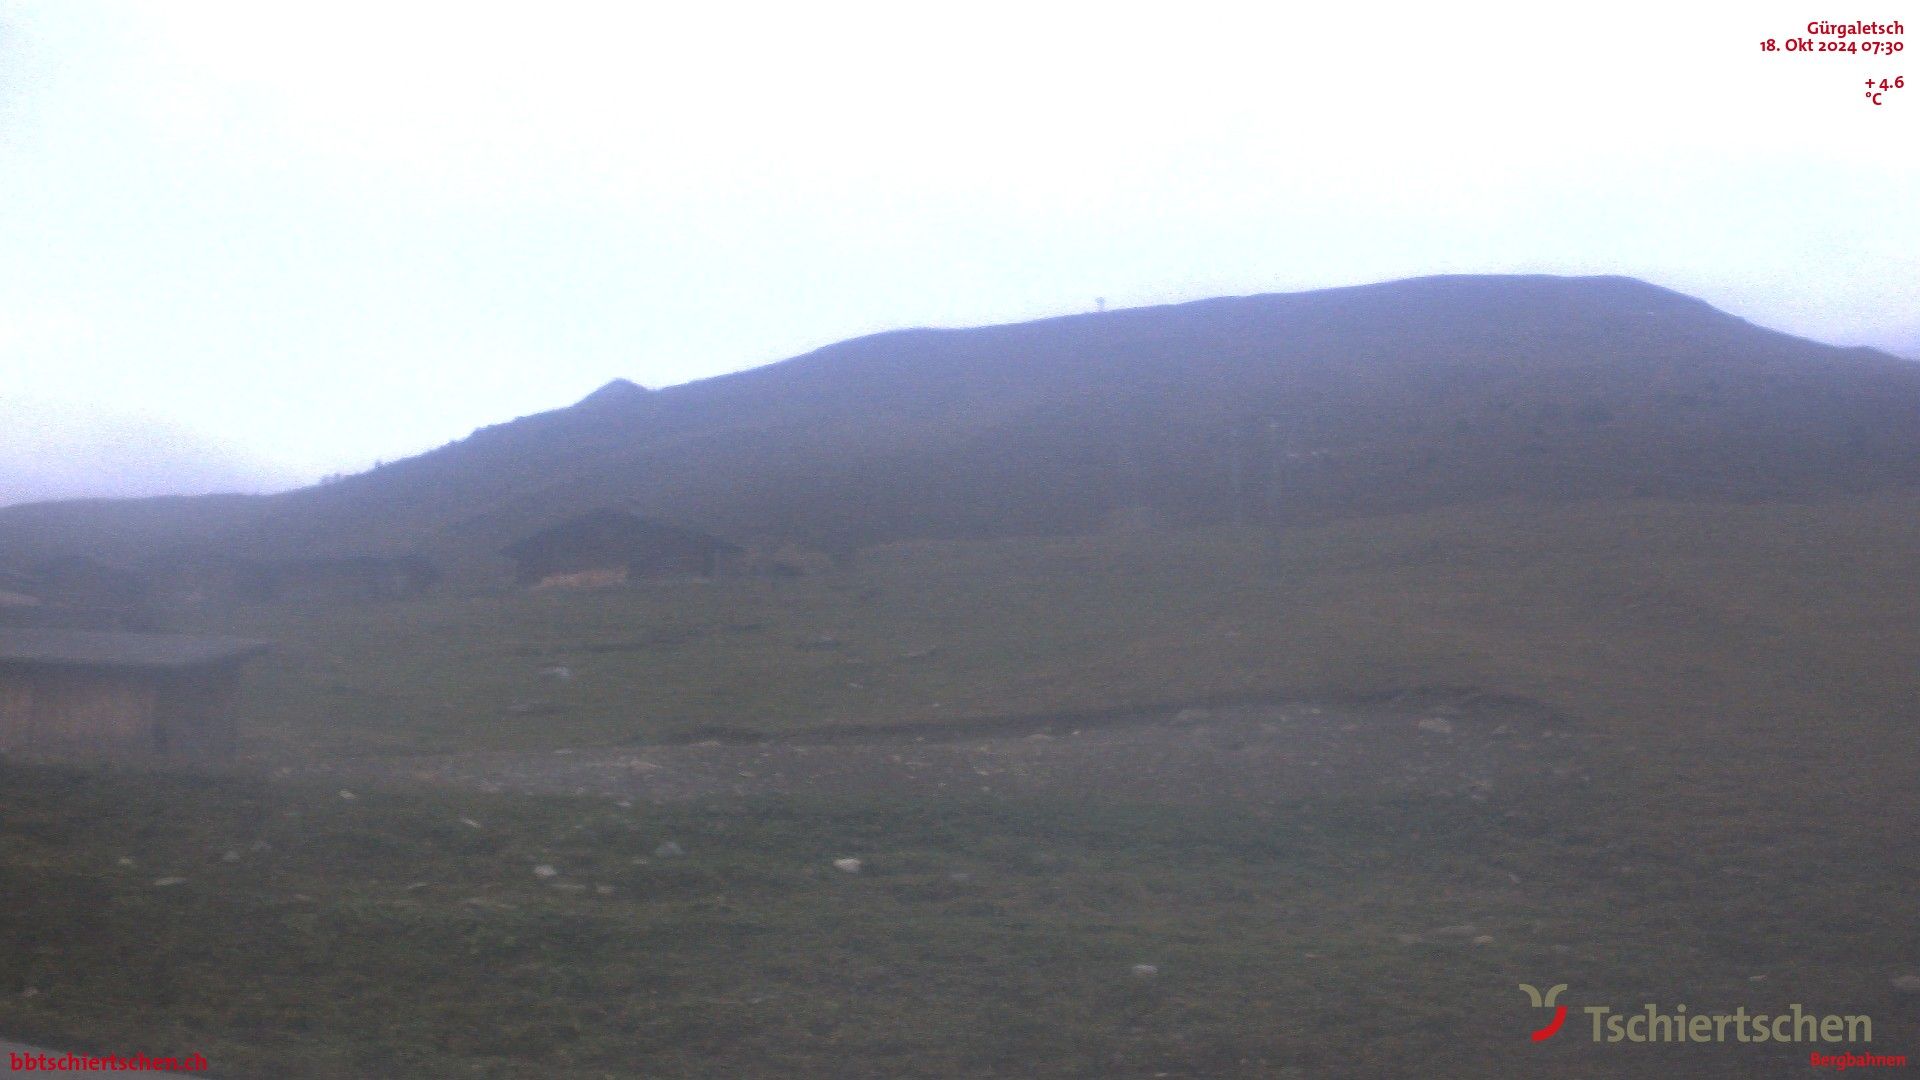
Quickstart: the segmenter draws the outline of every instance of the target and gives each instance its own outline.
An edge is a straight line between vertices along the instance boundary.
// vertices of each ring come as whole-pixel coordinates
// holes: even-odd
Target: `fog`
[[[314,478],[425,450],[487,424],[569,403],[616,375],[655,387],[757,366],[863,333],[920,325],[965,326],[1225,295],[1339,286],[1435,273],[1623,273],[1691,294],[1765,325],[1827,341],[1915,349],[1911,281],[1920,280],[1920,161],[1910,88],[1873,107],[1860,100],[1868,59],[1761,53],[1758,41],[1798,31],[1806,11],[1761,3],[1731,15],[1644,4],[1512,19],[1499,8],[1348,8],[1302,13],[1207,4],[1173,16],[1099,5],[912,10],[863,4],[662,13],[565,6],[541,12],[343,4],[320,16],[267,5],[71,3],[0,4],[0,389],[99,416],[149,415],[171,426],[136,440],[173,462],[189,442],[226,446],[171,487],[260,475]],[[157,465],[104,457],[51,483],[100,493],[148,485]],[[42,418],[38,457],[64,463],[77,445],[128,445]]]

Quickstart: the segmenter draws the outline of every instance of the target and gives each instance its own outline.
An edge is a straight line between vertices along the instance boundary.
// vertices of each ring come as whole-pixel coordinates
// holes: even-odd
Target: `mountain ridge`
[[[1558,499],[1628,496],[1762,498],[1857,490],[1920,481],[1920,367],[1875,349],[1830,347],[1757,326],[1685,294],[1624,276],[1447,275],[1291,293],[1223,297],[974,328],[903,328],[837,342],[764,366],[651,391],[617,378],[573,405],[478,429],[463,440],[332,483],[267,497],[220,541],[236,549],[276,555],[421,550],[480,571],[499,547],[566,514],[614,504],[745,540],[797,542],[841,552],[895,540],[1083,531],[1140,515],[1177,524],[1312,520],[1512,497]],[[0,543],[18,532],[16,516],[0,510]],[[148,534],[147,549],[177,541]]]

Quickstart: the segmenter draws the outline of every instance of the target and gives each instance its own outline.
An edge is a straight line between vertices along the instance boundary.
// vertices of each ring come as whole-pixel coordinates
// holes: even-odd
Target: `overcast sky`
[[[1441,272],[1625,273],[1688,292],[1760,323],[1823,340],[1920,349],[1920,85],[1865,101],[1864,79],[1920,70],[1866,56],[1762,53],[1759,41],[1801,35],[1818,5],[1745,3],[1692,14],[1679,5],[1501,5],[1084,4],[479,5],[0,2],[0,497],[275,487],[422,451],[486,424],[571,402],[616,375],[654,387],[759,365],[865,332],[912,325],[973,325],[1217,295],[1303,289]],[[1846,15],[1912,22],[1920,4],[1868,4]]]

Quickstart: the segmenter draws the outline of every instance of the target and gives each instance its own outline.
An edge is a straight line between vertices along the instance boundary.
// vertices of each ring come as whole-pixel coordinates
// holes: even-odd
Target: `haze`
[[[1290,9],[962,6],[917,13],[892,4],[672,9],[410,7],[0,3],[0,499],[271,489],[417,452],[487,424],[572,401],[616,375],[655,387],[759,365],[861,333],[911,325],[974,325],[1112,307],[1460,272],[1623,273],[1682,290],[1761,324],[1824,340],[1920,354],[1917,87],[1865,105],[1859,80],[1896,71],[1868,58],[1760,53],[1757,41],[1799,32],[1809,12],[1773,3],[1707,16],[1646,4],[1511,17],[1456,5],[1411,16],[1398,6]]]

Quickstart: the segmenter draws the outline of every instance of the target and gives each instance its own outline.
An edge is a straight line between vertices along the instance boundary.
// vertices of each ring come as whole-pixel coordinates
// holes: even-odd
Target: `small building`
[[[687,576],[714,576],[724,561],[742,553],[741,547],[704,532],[646,518],[621,510],[604,509],[569,519],[518,541],[502,551],[516,565],[516,580],[523,585],[609,585],[635,580]]]
[[[237,743],[233,703],[242,663],[266,650],[266,643],[239,639],[139,632],[0,627],[0,750],[77,757],[220,759],[233,755]]]

